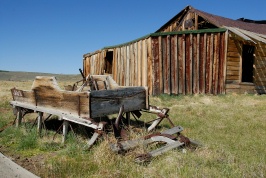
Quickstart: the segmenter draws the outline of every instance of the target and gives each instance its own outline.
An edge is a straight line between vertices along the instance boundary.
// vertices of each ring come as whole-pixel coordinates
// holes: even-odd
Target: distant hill
[[[46,73],[30,72],[26,72],[8,71],[0,70],[0,80],[5,81],[25,81],[34,80],[36,76],[54,76],[56,77],[58,81],[77,81],[82,79],[81,75],[79,74],[72,74],[74,75],[66,74],[56,74]]]

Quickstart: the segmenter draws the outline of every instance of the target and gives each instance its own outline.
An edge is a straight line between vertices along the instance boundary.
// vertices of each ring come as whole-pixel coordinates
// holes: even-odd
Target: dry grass
[[[174,150],[155,158],[148,165],[141,165],[134,163],[135,154],[142,153],[147,149],[140,147],[124,155],[118,155],[113,153],[109,148],[109,143],[115,143],[115,139],[111,134],[107,135],[89,150],[83,150],[86,143],[86,138],[78,135],[78,140],[73,134],[69,134],[68,142],[63,146],[59,135],[53,142],[52,138],[55,132],[50,132],[42,138],[38,138],[38,142],[36,147],[20,150],[19,147],[21,140],[20,134],[24,133],[26,137],[29,132],[25,132],[25,126],[18,129],[11,127],[0,134],[0,145],[4,145],[11,153],[29,157],[41,154],[45,157],[45,166],[41,166],[36,169],[36,173],[42,177],[266,177],[266,144],[265,140],[266,130],[266,95],[233,95],[211,96],[204,95],[186,96],[171,96],[164,95],[151,98],[151,104],[170,108],[170,117],[176,125],[180,125],[186,129],[182,132],[187,136],[201,142],[204,146],[192,151],[188,150],[185,152],[178,150]],[[11,99],[10,88],[15,87],[22,89],[30,89],[31,82],[23,82],[1,81],[0,86],[0,104],[1,108],[0,119],[0,127],[14,119],[11,109],[8,103]],[[131,134],[132,137],[139,137],[146,134],[142,132],[136,133]],[[162,129],[169,127],[169,123],[163,122]],[[6,137],[12,138],[12,141],[5,139]],[[46,157],[44,156],[52,154],[54,156]],[[61,87],[67,83],[60,83]],[[144,119],[151,116],[144,115]]]

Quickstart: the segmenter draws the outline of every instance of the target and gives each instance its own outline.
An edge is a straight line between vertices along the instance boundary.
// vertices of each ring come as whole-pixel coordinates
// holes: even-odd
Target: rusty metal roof
[[[193,12],[197,13],[199,15],[207,21],[216,26],[222,28],[225,26],[230,27],[235,27],[241,29],[242,29],[260,34],[262,34],[266,35],[266,24],[261,23],[261,24],[256,22],[261,22],[259,21],[255,21],[251,20],[247,21],[243,20],[235,20],[228,18],[212,14],[196,9],[191,6],[188,6],[185,8],[175,16],[171,19],[159,29],[155,32],[159,32],[160,31],[169,24],[175,20],[179,17],[182,16],[184,17],[186,13]],[[264,22],[264,21],[260,21],[262,22]]]
[[[194,8],[190,6],[191,7],[190,11],[195,12],[206,20],[207,20],[211,23],[219,27],[227,26],[231,27],[235,27],[249,31],[261,34],[266,34],[266,24],[262,24],[256,23],[246,22],[238,20],[235,20],[219,16],[208,13],[195,9]]]

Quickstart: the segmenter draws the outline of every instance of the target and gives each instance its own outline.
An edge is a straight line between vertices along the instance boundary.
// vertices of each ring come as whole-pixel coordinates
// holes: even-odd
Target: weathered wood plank
[[[239,68],[240,67],[240,63],[238,62],[227,61],[227,66],[234,66]]]
[[[240,62],[240,59],[242,58],[238,57],[232,57],[228,56],[227,59],[228,62]]]
[[[170,35],[168,35],[166,39],[166,66],[163,68],[166,70],[165,81],[165,88],[164,86],[165,90],[164,89],[165,93],[170,94],[171,92],[171,55],[170,57],[171,52],[170,52],[171,50],[171,46],[170,41],[171,43],[170,39]]]
[[[168,37],[163,37],[162,40],[162,65],[163,81],[163,93],[168,93],[169,89],[168,80],[169,82],[168,69],[169,69],[168,66],[168,48],[167,50],[168,46]]]
[[[108,115],[116,113],[118,113],[122,104],[124,107],[124,111],[126,112],[135,110],[139,110],[143,108],[146,108],[146,92],[147,88],[141,87],[127,87],[125,88],[121,88],[114,90],[113,90],[91,91],[90,95],[91,105],[91,117],[100,117],[104,115]]]
[[[220,35],[219,33],[214,36],[214,55],[213,72],[213,94],[216,95],[217,95],[218,91],[218,85],[219,81],[218,77],[219,71],[219,56],[220,42],[219,44],[220,39]]]
[[[207,48],[207,35],[206,33],[203,35],[201,35],[201,47],[202,45],[200,52],[200,64],[201,62],[200,66],[200,70],[203,71],[199,74],[201,74],[200,79],[200,93],[204,94],[206,90],[206,64]]]
[[[200,34],[197,34],[197,36],[195,36],[194,43],[194,50],[193,54],[194,62],[193,77],[194,75],[193,92],[194,94],[198,94],[199,92],[199,66],[200,50]]]
[[[147,62],[148,68],[148,75],[147,73],[148,77],[147,75],[148,81],[149,91],[150,95],[152,93],[153,79],[152,75],[153,73],[153,64],[152,55],[151,42],[151,38],[149,38],[147,42],[147,51],[148,51],[147,55],[148,63]]]
[[[171,85],[171,93],[176,94],[178,94],[178,66],[177,49],[177,35],[175,35],[171,37],[171,54],[170,52],[171,58],[170,56],[171,60],[171,65],[170,63],[171,69],[170,75]]]
[[[142,60],[141,62],[142,58],[142,50],[141,52],[142,44],[140,40],[138,43],[138,86],[141,86],[142,82],[141,83],[142,79],[142,69],[141,64],[142,66]]]
[[[177,93],[182,94],[183,92],[183,82],[184,84],[183,77],[183,54],[184,52],[183,45],[184,47],[183,42],[183,36],[179,36],[178,39],[178,55],[179,71],[178,69],[179,73],[179,92]]]
[[[227,66],[227,70],[232,71],[239,71],[239,66]]]
[[[148,67],[147,66],[147,47],[146,40],[142,40],[142,85],[140,86],[147,86],[147,74],[148,70],[147,72]]]
[[[182,69],[181,67],[182,71],[181,70],[182,74],[182,80],[181,78],[182,82],[182,94],[185,95],[186,93],[186,42],[185,37],[187,36],[183,35],[182,38],[183,42],[182,40]]]
[[[205,93],[209,94],[210,92],[210,71],[211,73],[210,68],[211,67],[213,66],[210,65],[211,61],[210,63],[211,59],[211,40],[210,36],[207,36],[207,49],[206,64],[206,80]]]
[[[126,52],[126,56],[125,61],[126,64],[125,65],[126,69],[125,67],[125,75],[126,73],[125,80],[125,85],[128,86],[129,86],[130,82],[130,46],[126,46],[125,48]]]
[[[239,83],[239,75],[227,75],[226,77],[226,81],[238,81]]]
[[[163,77],[163,59],[162,54],[163,56],[162,52],[163,54],[163,48],[162,44],[163,46],[162,38],[163,37],[159,36],[159,72],[158,70],[159,74],[159,90],[160,92],[158,93],[163,93],[163,86],[164,82]]]
[[[160,84],[159,79],[160,81],[159,68],[159,39],[157,37],[153,37],[152,40],[152,50],[153,66],[153,94],[156,95],[160,93],[160,88],[159,86]]]
[[[241,56],[239,53],[234,51],[235,52],[230,52],[230,50],[227,54],[228,57],[233,57],[237,58]]]

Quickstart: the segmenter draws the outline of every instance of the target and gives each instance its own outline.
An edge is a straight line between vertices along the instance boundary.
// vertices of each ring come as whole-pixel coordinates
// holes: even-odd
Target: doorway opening
[[[255,50],[254,46],[248,45],[243,45],[242,58],[242,82],[246,82],[253,83],[253,72],[254,56],[254,50]]]
[[[108,51],[106,52],[105,63],[105,73],[112,74],[112,70],[113,60],[113,51]]]

